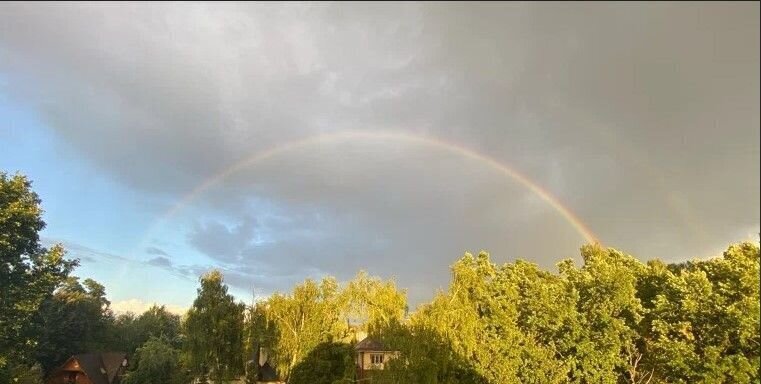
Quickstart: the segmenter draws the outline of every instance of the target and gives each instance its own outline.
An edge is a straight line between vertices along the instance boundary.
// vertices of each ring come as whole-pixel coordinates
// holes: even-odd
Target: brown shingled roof
[[[360,351],[389,351],[381,342],[371,338],[367,337],[361,341],[355,346],[355,350]]]
[[[120,352],[108,352],[104,353],[90,353],[73,355],[59,368],[55,370],[51,376],[58,372],[71,361],[75,360],[79,363],[79,367],[87,376],[93,384],[113,384],[123,361],[126,357],[126,353]]]
[[[126,353],[120,352],[107,352],[101,354],[102,363],[107,372],[107,376],[109,383],[113,383],[118,373],[122,363],[126,358]]]

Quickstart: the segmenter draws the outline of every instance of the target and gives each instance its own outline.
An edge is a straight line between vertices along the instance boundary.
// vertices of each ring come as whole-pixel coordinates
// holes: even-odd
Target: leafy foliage
[[[423,326],[411,324],[394,323],[383,329],[378,338],[391,348],[400,352],[401,357],[387,362],[386,369],[371,374],[373,382],[377,384],[409,383],[430,384],[453,384],[462,383],[483,384],[487,382],[474,368],[470,362],[456,352],[451,342],[435,331],[427,329]]]
[[[328,342],[342,338],[346,333],[346,324],[341,321],[341,315],[345,306],[343,299],[339,294],[337,282],[333,279],[323,279],[319,284],[311,280],[307,280],[303,284],[296,287],[291,295],[277,294],[272,295],[262,307],[267,322],[271,323],[275,331],[270,333],[269,346],[273,353],[274,364],[284,379],[289,378],[292,370],[305,356],[319,344],[323,342]]]
[[[31,189],[31,182],[25,177],[21,175],[8,176],[4,171],[0,173],[0,372],[10,361],[15,364],[28,362],[34,353],[37,330],[36,325],[32,320],[42,304],[66,278],[78,262],[65,259],[65,250],[59,244],[47,250],[39,244],[39,232],[45,227],[39,197]]]
[[[354,350],[349,344],[341,343],[327,343],[321,343],[314,347],[304,359],[293,368],[292,373],[288,382],[291,384],[332,384],[338,382],[351,382],[355,371],[354,364]]]
[[[183,384],[191,381],[189,376],[181,364],[180,355],[180,351],[174,348],[171,340],[165,337],[152,337],[136,350],[136,352],[132,360],[131,372],[124,378],[124,384]]]
[[[227,292],[228,288],[223,283],[222,275],[217,271],[211,271],[200,278],[201,286],[198,290],[198,295],[187,315],[184,327],[186,335],[185,348],[189,367],[196,376],[208,376],[213,382],[223,382],[243,373],[243,320],[244,304],[236,303],[232,295]]]
[[[410,338],[425,331],[442,337],[455,353],[488,382],[570,382],[633,383],[656,382],[751,382],[759,380],[759,249],[755,244],[745,243],[730,247],[721,258],[669,266],[656,260],[646,264],[615,250],[592,246],[582,247],[583,265],[577,269],[569,259],[559,264],[559,276],[539,270],[535,265],[521,261],[501,266],[493,265],[485,252],[476,257],[467,254],[453,266],[453,280],[448,293],[441,293],[429,304],[422,306],[409,321]],[[420,382],[451,382],[451,374],[440,375],[434,380],[420,378],[427,373],[438,372],[459,359],[431,351],[419,352],[401,342],[398,347],[407,354],[405,365],[392,364],[391,368],[412,377],[407,379]],[[435,364],[420,358],[420,354],[440,360]]]
[[[147,341],[152,338],[160,338],[171,345],[174,348],[181,348],[182,340],[180,318],[178,315],[168,312],[164,306],[154,305],[138,316],[134,314],[130,313],[121,314],[115,318],[112,331],[113,335],[113,346],[117,349],[131,355],[141,346]]]
[[[51,298],[45,301],[35,319],[35,323],[39,324],[38,331],[39,344],[36,349],[36,357],[46,372],[55,367],[74,354],[108,349],[109,331],[113,316],[109,308],[109,303],[105,296],[104,286],[88,278],[82,284],[77,277],[69,277],[61,288],[59,288]]]
[[[659,262],[651,262],[641,281],[640,292],[646,313],[640,327],[641,339],[646,355],[642,364],[654,372],[654,377],[659,380],[678,383],[699,382],[757,382],[759,378],[759,351],[761,344],[759,333],[759,248],[754,244],[745,243],[731,246],[721,258],[690,262],[680,266],[670,268]]]
[[[197,297],[184,320],[156,305],[142,314],[112,315],[103,285],[89,279],[81,280],[69,274],[78,263],[65,259],[63,247],[42,248],[38,233],[44,226],[39,200],[25,176],[0,174],[0,383],[38,383],[45,372],[75,353],[119,349],[134,354],[126,384],[225,381],[240,377],[246,360],[246,382],[254,382],[258,365],[251,357],[260,345],[266,348],[282,379],[295,383],[336,383],[353,381],[354,353],[352,346],[360,332],[367,332],[399,354],[371,376],[374,383],[630,383],[703,383],[758,382],[761,365],[759,246],[751,243],[734,244],[719,258],[670,264],[655,260],[645,263],[613,249],[590,244],[581,248],[582,265],[566,260],[559,263],[556,274],[524,261],[495,265],[487,253],[466,254],[452,266],[451,286],[408,315],[406,293],[394,284],[362,273],[343,285],[329,277],[300,284],[289,293],[277,293],[251,306],[248,311],[229,294],[221,274],[215,270],[201,277]]]
[[[354,278],[346,284],[341,293],[343,303],[347,306],[343,315],[366,327],[372,334],[375,329],[382,329],[390,324],[400,322],[407,312],[407,305],[406,292],[400,291],[392,280],[384,281],[376,277],[369,276],[365,271],[360,271]]]
[[[350,319],[361,319],[372,335],[399,352],[401,357],[388,362],[386,370],[373,374],[373,382],[384,383],[498,383],[511,382],[544,383],[751,382],[759,379],[759,249],[755,244],[745,243],[731,246],[721,258],[670,265],[655,260],[645,264],[624,253],[594,245],[581,247],[582,264],[579,268],[570,260],[561,261],[557,275],[524,261],[501,265],[491,263],[488,253],[467,254],[452,266],[452,285],[408,317],[404,316],[406,305],[403,292],[397,291],[393,283],[371,278],[362,272],[342,289],[329,279],[320,285],[308,280],[290,295],[277,294],[254,308],[258,318],[251,334],[260,334],[259,342],[271,341],[281,371],[292,376],[317,345],[338,339],[351,328],[342,324]],[[319,379],[313,370],[299,368],[299,381],[311,371],[311,380]]]

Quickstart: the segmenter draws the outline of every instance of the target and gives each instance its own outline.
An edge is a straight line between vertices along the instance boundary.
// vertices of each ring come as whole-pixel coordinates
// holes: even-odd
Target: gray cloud
[[[151,255],[170,256],[170,255],[163,250],[157,247],[151,246],[152,247],[148,247],[145,249],[145,253]]]
[[[759,224],[759,8],[755,3],[647,4],[508,4],[287,5],[201,4],[37,6],[13,3],[0,8],[0,68],[5,77],[4,92],[36,107],[64,143],[127,186],[175,200],[213,174],[248,155],[294,139],[347,129],[388,130],[436,137],[460,144],[518,169],[557,196],[607,243],[644,257],[687,258],[731,241]],[[447,265],[466,250],[490,249],[499,261],[522,257],[547,266],[573,254],[582,241],[566,221],[521,186],[480,164],[437,149],[397,142],[353,141],[315,145],[290,151],[238,173],[192,203],[204,213],[187,235],[187,242],[229,272],[228,280],[246,290],[251,282],[274,290],[306,276],[328,273],[348,278],[360,267],[385,276],[396,276],[420,298],[448,279]]]
[[[88,256],[78,256],[79,260],[90,264],[94,263],[97,261],[93,258]]]
[[[242,223],[232,228],[228,228],[225,224],[214,221],[209,221],[202,224],[197,223],[194,229],[188,234],[188,242],[198,250],[210,257],[223,262],[233,263],[239,260],[240,252],[248,246],[250,242],[254,240],[256,224],[256,220],[251,218],[246,218]]]
[[[171,268],[173,264],[171,260],[165,257],[158,256],[147,261],[147,264],[155,266],[162,267]]]

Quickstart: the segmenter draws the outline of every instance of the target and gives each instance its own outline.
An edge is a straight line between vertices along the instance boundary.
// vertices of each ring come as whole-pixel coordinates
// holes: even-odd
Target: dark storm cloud
[[[63,141],[128,186],[176,198],[238,159],[293,139],[344,129],[391,130],[434,136],[464,145],[516,168],[545,187],[581,217],[606,243],[645,257],[661,257],[672,260],[701,255],[759,230],[759,12],[758,3],[643,4],[621,3],[521,3],[469,5],[453,4],[339,5],[192,4],[129,5],[50,5],[12,4],[0,6],[0,69],[5,77],[4,93],[34,104]],[[230,282],[248,290],[249,281],[275,289],[308,275],[332,274],[349,278],[359,267],[392,277],[419,293],[447,282],[446,265],[466,250],[490,249],[499,261],[523,257],[547,266],[574,254],[582,239],[555,212],[519,185],[482,165],[440,150],[394,142],[328,143],[292,151],[234,175],[192,204],[228,220],[200,217],[187,236],[188,243],[230,271]],[[252,197],[268,206],[265,210],[250,202]]]

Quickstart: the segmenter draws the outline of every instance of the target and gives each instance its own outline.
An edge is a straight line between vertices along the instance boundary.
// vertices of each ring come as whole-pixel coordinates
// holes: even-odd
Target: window
[[[382,354],[371,354],[370,356],[372,365],[373,364],[383,364],[384,360],[384,355]]]

